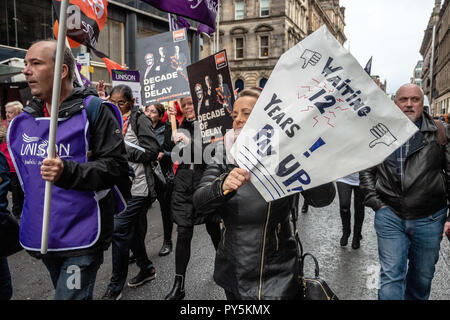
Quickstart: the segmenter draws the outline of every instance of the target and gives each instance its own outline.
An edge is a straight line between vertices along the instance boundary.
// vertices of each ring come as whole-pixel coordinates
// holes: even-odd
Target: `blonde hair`
[[[244,89],[238,93],[237,98],[239,98],[247,96],[253,97],[257,99],[259,98],[262,91],[262,88],[258,87],[253,87],[245,89]]]
[[[22,112],[23,106],[21,102],[19,101],[10,101],[12,102],[8,102],[5,106],[5,109],[9,107],[14,107],[16,113],[18,114]]]

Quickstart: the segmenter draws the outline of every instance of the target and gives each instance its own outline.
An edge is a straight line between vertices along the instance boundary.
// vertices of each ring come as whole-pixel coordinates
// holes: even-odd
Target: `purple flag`
[[[215,32],[215,30],[204,24],[200,24],[197,28],[197,34],[204,33],[210,36]]]
[[[82,81],[82,84],[79,85],[84,86],[86,86],[84,87],[90,86],[91,83],[88,78],[84,76],[81,72],[81,64],[77,62],[76,61],[76,65]]]
[[[159,9],[167,12],[172,13],[186,17],[207,25],[213,29],[215,29],[216,22],[216,18],[218,6],[218,0],[188,0],[184,1],[176,0],[142,0]]]
[[[171,29],[172,31],[181,29],[186,28],[184,29],[189,30],[190,26],[189,22],[181,17],[177,17],[176,15],[170,14],[169,13],[170,19]]]
[[[189,31],[190,26],[189,22],[184,19],[185,18],[174,16],[176,15],[170,14],[169,13],[170,18],[171,30],[176,30],[184,28]],[[196,34],[199,35],[200,33],[204,33],[208,35],[210,37],[215,31],[214,29],[209,27],[209,26],[200,23],[197,28],[197,30]]]
[[[372,60],[372,56],[367,63],[365,68],[364,69],[368,74],[369,75],[371,74]]]

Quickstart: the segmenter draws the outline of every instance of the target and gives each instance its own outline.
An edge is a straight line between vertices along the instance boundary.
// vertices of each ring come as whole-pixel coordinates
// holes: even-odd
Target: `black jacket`
[[[167,176],[169,175],[173,175],[173,164],[171,158],[171,153],[168,151],[164,149],[164,145],[166,130],[171,130],[171,128],[169,127],[164,123],[160,121],[158,123],[153,129],[161,149],[160,150],[164,155],[160,161],[161,168],[165,175]]]
[[[376,211],[383,206],[388,206],[399,216],[404,219],[419,219],[430,215],[447,206],[450,198],[450,152],[448,144],[441,146],[437,138],[437,126],[428,114],[424,112],[422,118],[422,124],[421,129],[412,140],[403,169],[403,181],[395,174],[396,164],[396,157],[395,152],[379,165],[360,172],[360,188],[365,194],[365,205]]]
[[[206,221],[205,216],[200,216],[196,211],[193,204],[193,194],[199,183],[206,165],[203,163],[202,158],[198,157],[202,155],[202,141],[199,128],[194,131],[194,127],[198,125],[198,121],[189,121],[185,119],[178,128],[185,130],[186,136],[189,132],[190,143],[179,150],[172,141],[172,132],[170,122],[166,122],[164,149],[175,153],[185,160],[179,163],[175,176],[171,202],[172,216],[175,223],[180,226],[190,227],[194,225],[201,224]],[[197,156],[197,161],[194,160]]]
[[[227,176],[236,166],[231,164],[226,164],[226,154],[221,163],[209,164],[194,194],[194,205],[199,215],[207,216],[220,214],[223,223],[221,239],[216,255],[214,275],[215,282],[226,290],[243,299],[293,299],[297,297],[299,285],[298,280],[298,266],[299,254],[294,234],[294,228],[291,217],[297,215],[299,194],[298,193],[267,203],[252,183],[247,183],[238,189],[224,196],[222,190],[222,185]],[[336,191],[332,182],[301,192],[302,196],[312,207],[324,207],[330,204],[334,199]]]
[[[79,163],[68,160],[63,160],[64,168],[60,179],[53,184],[61,188],[82,191],[98,191],[111,188],[116,185],[129,185],[128,166],[126,159],[126,153],[122,135],[117,120],[113,111],[110,107],[102,106],[94,123],[90,123],[90,146],[92,154],[88,163]],[[88,254],[101,250],[107,250],[111,242],[114,225],[113,219],[116,208],[112,192],[109,192],[99,203],[101,214],[100,220],[101,228],[99,239],[91,248],[57,252],[50,252],[46,255],[59,256],[76,256]],[[93,88],[75,88],[70,96],[63,101],[59,109],[59,117],[69,117],[79,112],[84,108],[83,99],[89,95],[98,95]],[[34,98],[23,110],[35,117],[44,117],[43,105],[39,99]],[[30,252],[33,256],[40,257],[40,253]]]

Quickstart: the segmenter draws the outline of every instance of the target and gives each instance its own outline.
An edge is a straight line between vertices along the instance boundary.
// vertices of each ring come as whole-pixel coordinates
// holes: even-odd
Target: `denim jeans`
[[[7,259],[6,257],[0,257],[0,300],[7,300],[11,299],[12,295],[12,285],[10,272]]]
[[[442,209],[428,217],[414,220],[405,220],[396,215],[389,207],[385,207],[375,212],[374,224],[378,240],[378,249],[381,268],[378,295],[378,300],[428,300],[430,293],[431,285],[435,270],[435,265],[439,258],[440,243],[442,238],[442,232],[446,217],[447,208]]]
[[[112,276],[108,288],[115,292],[122,291],[126,281],[128,272],[128,263],[130,248],[135,256],[137,265],[141,270],[150,271],[154,267],[152,261],[150,261],[146,252],[145,241],[145,236],[144,229],[147,230],[147,222],[146,215],[151,203],[149,197],[134,196],[128,201],[126,211],[114,217],[114,232],[112,242]]]
[[[92,300],[93,296],[93,291],[95,283],[97,272],[103,262],[103,250],[96,253],[81,256],[71,257],[45,257],[42,259],[49,272],[55,291],[55,300]]]

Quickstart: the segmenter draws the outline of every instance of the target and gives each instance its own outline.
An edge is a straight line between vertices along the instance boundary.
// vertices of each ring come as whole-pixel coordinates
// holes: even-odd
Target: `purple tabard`
[[[30,114],[23,112],[13,120],[8,130],[8,147],[24,192],[25,196],[20,228],[20,242],[25,249],[34,251],[41,249],[41,240],[45,187],[45,183],[40,173],[40,169],[43,159],[47,157],[47,153],[50,118],[34,118]],[[90,192],[63,189],[53,185],[50,214],[48,247],[48,251],[58,251],[87,248],[93,245],[98,239],[100,232],[100,209],[94,192]],[[89,149],[88,140],[88,129],[89,123],[86,116],[86,110],[81,111],[69,118],[58,119],[58,126],[56,138],[56,151],[61,159],[84,163],[88,161],[87,154]]]

